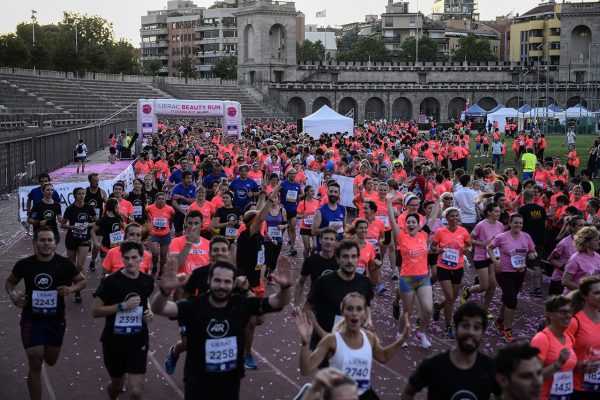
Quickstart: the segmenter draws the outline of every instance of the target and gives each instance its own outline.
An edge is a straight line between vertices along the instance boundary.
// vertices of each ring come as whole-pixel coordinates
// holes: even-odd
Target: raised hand
[[[167,260],[163,269],[163,273],[162,278],[159,285],[162,289],[169,290],[176,289],[179,285],[179,280],[177,276],[178,264],[177,259],[170,256]]]
[[[278,262],[277,269],[275,273],[271,275],[274,281],[281,287],[285,288],[289,288],[293,283],[293,275],[291,267],[290,259],[286,256],[280,256]]]
[[[187,224],[185,233],[186,241],[193,243],[197,243],[200,239],[200,226],[194,226],[188,225]]]
[[[304,311],[299,311],[294,317],[294,321],[302,340],[308,343],[311,339],[313,331],[313,325],[311,320],[309,319]]]
[[[136,295],[131,297],[123,303],[124,308],[127,310],[135,309],[136,307],[140,305],[141,299],[140,297]]]

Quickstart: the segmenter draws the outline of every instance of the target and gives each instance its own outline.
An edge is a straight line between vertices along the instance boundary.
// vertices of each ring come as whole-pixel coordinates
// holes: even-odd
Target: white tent
[[[510,118],[511,119],[516,119],[520,113],[516,109],[512,108],[501,108],[495,112],[487,115],[487,122],[491,122],[493,124],[498,121],[498,128],[501,132],[505,130],[506,126],[506,120]]]
[[[352,135],[354,131],[354,119],[341,115],[326,105],[324,105],[314,113],[304,118],[303,119],[303,131],[312,137],[318,139],[322,133],[326,133],[347,132]]]
[[[594,113],[588,110],[584,107],[579,104],[575,106],[571,107],[564,111],[564,114],[565,112],[567,118],[575,118],[590,117],[594,117]]]

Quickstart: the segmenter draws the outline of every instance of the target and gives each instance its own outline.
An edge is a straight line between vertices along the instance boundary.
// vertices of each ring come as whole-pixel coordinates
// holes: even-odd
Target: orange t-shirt
[[[369,264],[375,260],[375,249],[371,243],[366,242],[364,247],[360,249],[360,252],[357,266],[356,271],[357,274],[365,275],[369,275]]]
[[[210,229],[211,221],[212,214],[214,214],[216,210],[211,202],[205,201],[202,206],[198,205],[197,201],[196,201],[190,205],[187,212],[194,210],[199,210],[202,215],[202,226],[200,230],[205,231]]]
[[[593,323],[582,309],[572,318],[568,327],[566,333],[571,335],[574,339],[574,349],[578,361],[587,361],[596,363],[600,363],[600,335],[597,333],[600,332],[600,323]],[[587,390],[583,388],[584,378],[588,387],[593,382],[592,375],[584,374],[584,370],[574,371],[574,389],[580,391]]]
[[[429,234],[421,230],[414,238],[409,233],[400,232],[397,238],[398,248],[401,254],[402,264],[400,271],[401,276],[411,276],[428,275],[428,252],[427,243]]]
[[[134,209],[132,203],[127,200],[123,199],[119,202],[119,212],[127,215],[132,216],[134,215]],[[124,217],[123,219],[126,224],[128,222]]]
[[[456,231],[451,232],[448,227],[441,228],[435,232],[433,241],[437,244],[439,248],[443,250],[438,256],[437,265],[441,268],[455,270],[463,268],[464,262],[463,256],[464,254],[464,248],[470,245],[470,237],[468,232],[465,228],[458,226]]]
[[[300,201],[297,208],[297,214],[301,214],[304,215],[301,222],[301,229],[311,229],[314,215],[319,207],[319,202],[313,199],[311,202],[307,202],[304,200]]]
[[[217,195],[212,198],[211,203],[212,204],[215,211],[224,206],[223,200],[221,195]]]
[[[401,231],[404,230],[407,215],[410,213],[406,212],[403,212],[398,218],[397,223]],[[420,214],[419,213],[420,225],[424,226],[426,222],[426,217]]]
[[[210,242],[201,236],[200,241],[192,245],[188,255],[182,267],[178,269],[178,273],[189,275],[196,269],[207,265],[211,262],[209,253],[210,249]],[[181,236],[173,239],[169,246],[169,255],[172,256],[181,253],[185,245],[187,240],[185,236]]]
[[[381,200],[377,197],[371,200],[377,205],[377,210],[375,213],[375,218],[383,222],[386,231],[391,230],[391,227],[389,221],[389,216],[387,206],[387,200]]]
[[[146,208],[146,212],[150,221],[150,234],[154,236],[162,236],[170,234],[170,224],[175,214],[174,210],[171,206],[167,205],[160,209],[154,204],[152,204]]]
[[[123,268],[124,264],[122,259],[122,255],[120,247],[115,247],[108,251],[102,265],[105,270],[110,274],[114,273]],[[152,256],[148,251],[144,250],[144,257],[142,262],[140,265],[140,271],[147,274],[150,270],[152,260]]]

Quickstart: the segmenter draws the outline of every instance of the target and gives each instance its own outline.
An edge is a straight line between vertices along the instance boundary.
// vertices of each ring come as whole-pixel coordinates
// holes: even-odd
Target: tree
[[[419,62],[433,62],[437,61],[437,44],[428,36],[423,36],[419,38],[419,52],[418,56]],[[405,62],[415,62],[416,58],[416,37],[409,37],[402,42],[399,57],[400,61]]]
[[[345,52],[350,50],[358,40],[358,29],[348,30],[341,38],[336,39],[337,51],[340,52]]]
[[[386,47],[381,37],[360,37],[352,46],[349,50],[337,53],[337,61],[367,61],[369,60],[373,62],[390,61],[391,57],[389,51]]]
[[[162,62],[159,60],[152,60],[144,63],[144,67],[142,71],[143,74],[147,76],[154,76],[158,75],[159,71],[163,66]]]
[[[211,71],[215,77],[222,79],[229,80],[233,80],[237,79],[237,58],[234,56],[226,56],[218,59],[211,67]]]
[[[451,51],[451,57],[452,61],[459,61],[457,62],[465,61],[469,62],[490,61],[496,61],[496,56],[492,53],[489,40],[484,38],[477,38],[473,33],[468,34],[470,35],[459,38],[457,47]]]
[[[190,57],[186,55],[181,60],[176,63],[176,67],[178,70],[186,80],[190,78],[197,78],[197,72]]]
[[[296,47],[297,56],[297,60],[305,62],[308,61],[323,61],[325,58],[325,48],[322,42],[319,39],[316,43],[306,39]]]
[[[109,49],[109,55],[107,68],[107,72],[115,74],[121,73],[128,74],[134,74],[139,73],[139,68],[137,60],[134,57],[134,49],[131,44],[124,40],[121,40]]]
[[[16,35],[12,33],[0,36],[0,65],[7,67],[18,67],[26,63],[29,58],[29,54],[27,44],[20,38]]]

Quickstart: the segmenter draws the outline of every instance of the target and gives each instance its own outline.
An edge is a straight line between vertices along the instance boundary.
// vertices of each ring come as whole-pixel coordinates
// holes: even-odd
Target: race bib
[[[286,194],[286,201],[289,202],[296,202],[298,197],[298,191],[296,190],[288,190]]]
[[[343,234],[343,222],[341,221],[333,221],[329,222],[329,227],[336,229],[337,234]]]
[[[443,265],[454,267],[458,265],[459,255],[459,251],[456,249],[448,248],[444,248],[443,251],[441,260]]]
[[[379,249],[379,241],[376,239],[366,239],[367,242],[371,244],[372,244],[376,251],[380,250]]]
[[[600,364],[595,362],[596,370],[592,372],[584,372],[583,379],[582,388],[588,391],[600,392]]]
[[[543,187],[543,182],[539,181],[536,181],[535,184],[540,187]]]
[[[227,226],[225,229],[225,234],[226,238],[230,239],[234,239],[237,237],[238,229],[234,227],[230,226]]]
[[[312,215],[310,216],[305,216],[303,220],[305,225],[308,226],[312,226],[314,218],[314,216]]]
[[[56,290],[42,291],[32,290],[32,309],[33,313],[38,314],[56,314],[57,310],[57,305],[58,295]]]
[[[94,208],[94,209],[96,216],[98,216],[99,218],[100,214],[100,208]]]
[[[264,246],[261,246],[261,248],[258,253],[257,256],[257,261],[256,270],[261,270],[262,268],[265,264],[265,253]]]
[[[268,232],[269,236],[273,239],[277,239],[282,237],[282,231],[277,227],[268,227]]]
[[[133,208],[134,210],[134,214],[133,212],[134,217],[141,217],[142,215],[142,206],[134,206]]]
[[[500,257],[500,252],[499,248],[494,248],[493,250],[493,254],[498,260]]]
[[[385,228],[388,228],[389,226],[389,220],[388,216],[379,215],[379,216],[375,217],[384,223]]]
[[[366,269],[366,267],[364,266],[359,265],[356,269],[356,273],[361,275],[365,275]]]
[[[179,206],[184,213],[186,213],[187,212],[189,208],[189,204],[185,203],[181,203],[183,204],[179,204]]]
[[[142,323],[143,307],[138,305],[135,309],[120,311],[115,315],[114,332],[116,334],[137,334],[141,333],[142,327]]]
[[[511,264],[513,268],[518,269],[526,267],[526,256],[524,255],[512,255],[511,258]]]
[[[118,232],[113,232],[109,234],[110,242],[110,247],[115,247],[119,245],[120,243],[124,241],[124,233],[121,231],[116,231]]]
[[[345,357],[343,364],[343,370],[344,374],[354,379],[357,383],[359,391],[360,392],[367,390],[370,386],[370,369],[371,365],[370,360],[362,358],[356,357]]]
[[[567,400],[573,391],[573,371],[565,371],[563,372],[556,372],[553,376],[552,384],[549,395],[549,400]]]
[[[167,218],[161,217],[155,217],[153,220],[153,224],[154,228],[158,230],[165,229],[167,228]]]
[[[207,372],[225,372],[233,370],[236,368],[237,354],[237,344],[236,337],[226,337],[219,339],[207,339],[205,345],[205,360]]]
[[[262,180],[257,178],[258,179],[253,179],[259,187],[262,185]]]
[[[71,231],[72,235],[74,238],[83,239],[87,239],[88,237],[87,231],[88,223],[86,222],[84,223],[75,223],[74,226],[75,229]]]

